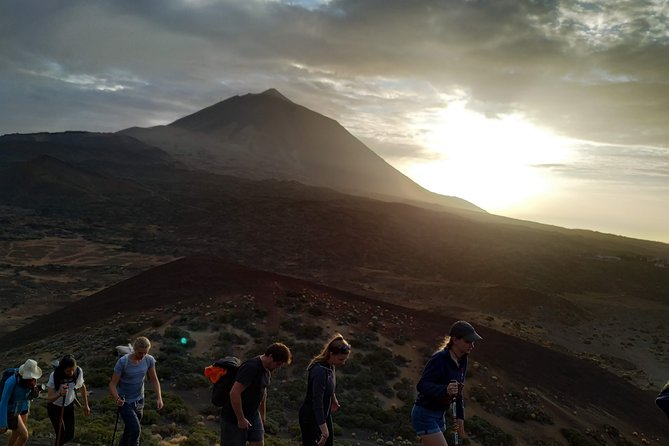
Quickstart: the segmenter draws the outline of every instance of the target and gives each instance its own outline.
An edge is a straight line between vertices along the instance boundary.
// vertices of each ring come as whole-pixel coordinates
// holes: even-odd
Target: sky
[[[0,4],[0,134],[74,130],[116,131],[129,127],[163,125],[229,97],[274,88],[293,101],[336,120],[396,168],[426,188],[442,194],[459,196],[495,214],[573,228],[581,228],[669,243],[669,8],[667,0],[598,1],[520,0],[238,0],[3,0]]]

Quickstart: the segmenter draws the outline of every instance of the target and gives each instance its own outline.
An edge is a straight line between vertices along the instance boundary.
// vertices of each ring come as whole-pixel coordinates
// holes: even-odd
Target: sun
[[[428,151],[428,155],[424,161],[413,160],[404,164],[403,172],[427,189],[441,194],[457,196],[472,202],[490,212],[503,213],[519,206],[533,197],[549,192],[551,185],[548,166],[563,162],[568,156],[568,144],[549,130],[536,126],[519,114],[508,114],[491,117],[468,109],[466,100],[450,101],[447,107],[429,110],[414,116],[412,128],[420,145]]]

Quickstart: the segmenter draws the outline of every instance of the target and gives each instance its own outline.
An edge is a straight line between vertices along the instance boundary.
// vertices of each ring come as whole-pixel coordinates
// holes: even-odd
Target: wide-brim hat
[[[478,341],[483,339],[475,330],[473,326],[469,323],[465,321],[457,321],[452,325],[450,330],[449,335],[450,336],[463,339],[468,342]]]
[[[39,379],[42,375],[42,369],[38,366],[36,361],[32,359],[28,359],[24,364],[19,367],[19,375],[24,379]]]

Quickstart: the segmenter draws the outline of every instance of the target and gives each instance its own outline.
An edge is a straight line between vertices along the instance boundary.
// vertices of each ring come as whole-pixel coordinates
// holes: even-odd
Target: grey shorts
[[[249,443],[255,443],[262,442],[264,437],[264,427],[258,411],[253,416],[247,418],[251,424],[250,429],[239,429],[236,421],[233,422],[221,416],[221,433],[220,446],[244,446],[248,440]]]

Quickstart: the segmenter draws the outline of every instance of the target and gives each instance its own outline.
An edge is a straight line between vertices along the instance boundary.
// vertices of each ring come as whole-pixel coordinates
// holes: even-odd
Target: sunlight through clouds
[[[433,161],[405,163],[403,170],[413,178],[420,179],[420,184],[434,192],[462,197],[475,203],[492,212],[503,211],[534,196],[546,193],[551,187],[547,169],[537,169],[537,165],[562,163],[569,157],[569,151],[566,140],[555,135],[550,131],[535,126],[518,114],[512,114],[490,117],[468,109],[466,98],[450,99],[444,108],[429,110],[413,115],[413,130],[424,146],[438,158]]]

